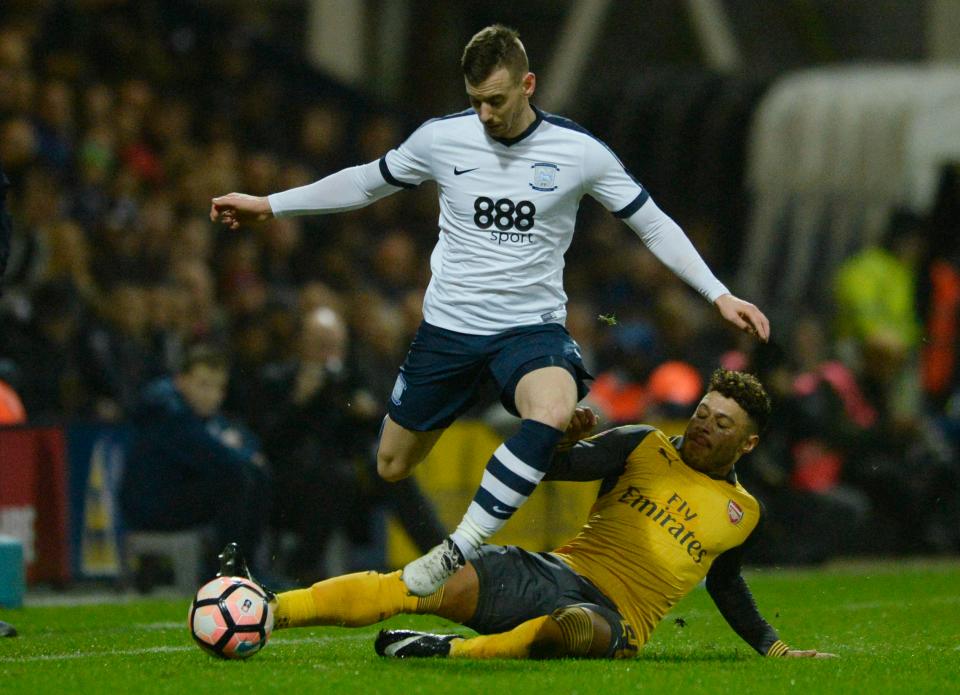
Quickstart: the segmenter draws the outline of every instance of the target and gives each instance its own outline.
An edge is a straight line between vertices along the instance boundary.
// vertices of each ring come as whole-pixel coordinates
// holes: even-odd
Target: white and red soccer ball
[[[200,588],[190,608],[188,619],[191,634],[200,647],[214,656],[230,659],[240,659],[247,658],[258,652],[266,643],[272,631],[274,623],[273,609],[262,589],[246,578],[236,577],[217,577]]]

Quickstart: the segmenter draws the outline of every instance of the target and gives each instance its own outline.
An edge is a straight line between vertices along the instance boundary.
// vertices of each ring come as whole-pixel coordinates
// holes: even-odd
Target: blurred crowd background
[[[177,372],[191,346],[214,346],[229,358],[229,379],[221,413],[262,456],[276,502],[263,524],[293,530],[317,546],[331,525],[349,526],[351,538],[364,539],[369,508],[390,496],[376,481],[372,452],[393,380],[417,325],[437,228],[436,190],[430,186],[394,195],[364,210],[341,215],[278,220],[233,232],[210,224],[210,197],[231,191],[264,194],[310,182],[345,166],[377,159],[427,118],[463,109],[456,53],[473,32],[494,19],[519,27],[535,71],[546,63],[569,3],[414,3],[403,83],[364,91],[317,70],[302,56],[308,3],[192,3],[149,1],[12,2],[0,4],[0,161],[12,183],[13,247],[0,298],[0,381],[19,396],[31,425],[75,421],[132,422],[151,383]],[[894,209],[883,216],[880,234],[849,243],[831,262],[811,266],[813,291],[788,304],[764,290],[786,272],[776,264],[750,294],[737,285],[750,255],[749,128],[758,103],[784,70],[848,58],[918,61],[923,52],[886,24],[874,43],[829,33],[784,44],[778,52],[751,38],[761,60],[730,76],[702,65],[692,37],[645,42],[640,69],[625,51],[623,16],[651,36],[650,15],[663,15],[662,32],[677,32],[679,3],[620,3],[608,19],[610,67],[583,85],[564,111],[607,142],[685,230],[721,280],[770,314],[777,344],[760,347],[726,329],[709,306],[656,261],[620,222],[594,204],[586,204],[567,260],[568,322],[596,379],[589,401],[607,426],[642,421],[678,427],[716,366],[749,369],[762,377],[775,400],[775,413],[764,443],[739,469],[742,480],[767,506],[770,521],[751,559],[758,563],[818,562],[840,554],[960,552],[960,365],[960,224],[957,168],[944,165],[929,210]],[[857,3],[788,2],[804,30],[837,16],[854,26]],[[510,427],[495,407],[474,413],[498,427]],[[741,3],[728,3],[734,16],[748,13]],[[905,8],[900,19],[922,21]]]

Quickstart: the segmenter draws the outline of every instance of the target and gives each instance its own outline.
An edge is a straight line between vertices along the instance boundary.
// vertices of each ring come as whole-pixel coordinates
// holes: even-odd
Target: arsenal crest
[[[744,515],[742,508],[733,500],[729,500],[727,510],[729,519],[732,524],[736,525],[740,523]]]

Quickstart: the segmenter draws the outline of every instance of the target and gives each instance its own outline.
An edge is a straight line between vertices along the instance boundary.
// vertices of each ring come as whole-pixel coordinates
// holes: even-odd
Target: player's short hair
[[[719,368],[714,371],[707,391],[715,391],[726,397],[731,399],[738,403],[750,417],[758,432],[762,432],[766,428],[771,412],[771,401],[764,387],[755,375],[747,373]]]
[[[529,70],[528,58],[517,31],[499,24],[494,24],[481,30],[474,35],[467,44],[462,55],[461,66],[466,80],[473,86],[485,81],[498,67],[505,67],[518,82]]]
[[[178,372],[182,374],[189,374],[196,366],[204,366],[217,371],[229,371],[230,365],[229,360],[225,351],[216,346],[207,344],[196,344],[189,348],[180,360]]]

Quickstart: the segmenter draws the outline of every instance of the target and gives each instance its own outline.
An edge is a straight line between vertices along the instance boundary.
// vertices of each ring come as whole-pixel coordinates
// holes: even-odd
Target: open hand
[[[599,420],[598,416],[591,408],[584,406],[578,406],[575,411],[561,441],[561,444],[570,445],[588,436],[596,426]]]
[[[729,294],[724,294],[717,298],[714,303],[724,318],[740,329],[756,337],[763,342],[768,342],[770,335],[770,324],[766,316],[754,305]]]
[[[838,658],[838,655],[830,653],[822,652],[815,650],[789,650],[783,655],[787,657],[800,658],[815,658],[819,659],[832,658]]]
[[[273,216],[268,199],[264,196],[254,196],[246,194],[233,192],[226,195],[213,198],[210,213],[210,218],[212,222],[220,221],[234,231],[238,229],[241,223],[266,221]]]

